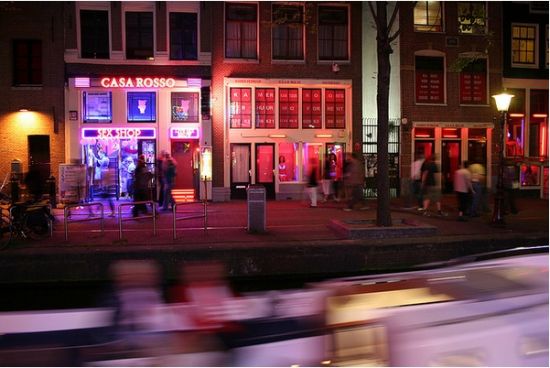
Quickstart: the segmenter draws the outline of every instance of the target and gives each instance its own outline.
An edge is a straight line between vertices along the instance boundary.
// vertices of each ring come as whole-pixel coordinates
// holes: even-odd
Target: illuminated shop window
[[[321,162],[322,152],[322,145],[319,143],[304,143],[303,146],[302,174],[302,180],[307,181],[311,172],[314,166],[316,169],[316,173],[318,181],[321,181],[321,176],[322,170],[320,166]]]
[[[479,104],[483,105],[487,104],[487,59],[478,59],[469,63],[460,73],[460,104]]]
[[[486,34],[486,22],[487,16],[486,11],[485,2],[457,2],[458,14],[458,32],[464,34]]]
[[[440,104],[444,103],[445,90],[444,81],[444,57],[420,56],[415,56],[415,63],[416,85],[416,103]]]
[[[298,180],[298,170],[297,159],[298,143],[280,143],[279,146],[278,169],[278,177],[280,182],[294,182]]]
[[[325,128],[330,129],[345,129],[345,89],[325,89]]]
[[[294,129],[298,128],[298,121],[299,117],[298,110],[298,89],[294,88],[290,89],[282,88],[279,91],[279,128],[282,129],[289,128]]]
[[[83,123],[108,123],[112,122],[112,97],[111,92],[83,92]]]
[[[321,89],[302,89],[302,129],[322,129],[322,114]]]
[[[435,136],[434,132],[434,128],[415,128],[415,132],[414,135],[416,139],[433,139]]]
[[[536,186],[540,185],[540,166],[538,165],[522,164],[520,167],[520,183],[522,187]]]
[[[252,115],[251,88],[231,88],[230,91],[230,116],[229,116],[231,128],[252,128]]]
[[[414,30],[422,32],[442,32],[442,5],[440,1],[417,1],[414,10]]]
[[[461,136],[460,128],[442,128],[442,138],[460,138]]]
[[[264,128],[271,129],[275,128],[275,88],[255,88],[255,106],[256,116],[255,127],[260,129]]]
[[[128,102],[128,122],[156,122],[156,92],[128,92],[127,98]]]
[[[196,92],[175,92],[171,94],[171,110],[172,122],[199,122],[199,110],[198,106],[199,102],[199,94]]]
[[[536,51],[538,25],[521,24],[514,24],[512,27],[512,66],[537,66]]]

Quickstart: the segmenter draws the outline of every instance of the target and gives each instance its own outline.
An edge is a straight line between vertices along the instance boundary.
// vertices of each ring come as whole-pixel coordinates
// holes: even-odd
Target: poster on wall
[[[85,165],[81,164],[59,164],[59,194],[61,203],[78,203],[84,200],[86,193],[86,176]]]

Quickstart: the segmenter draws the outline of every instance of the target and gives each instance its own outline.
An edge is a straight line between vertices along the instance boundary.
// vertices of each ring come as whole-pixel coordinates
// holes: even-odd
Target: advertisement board
[[[86,195],[86,176],[85,165],[81,164],[60,164],[59,167],[59,195],[61,203],[78,203],[84,200]]]

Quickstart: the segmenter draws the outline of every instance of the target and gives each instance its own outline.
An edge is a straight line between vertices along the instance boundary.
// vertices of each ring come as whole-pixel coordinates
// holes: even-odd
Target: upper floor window
[[[126,59],[151,60],[154,56],[154,40],[153,17],[153,12],[126,12],[125,15],[126,39]]]
[[[416,85],[416,103],[430,103],[441,104],[445,102],[444,75],[444,58],[437,56],[415,56],[415,63]]]
[[[257,6],[253,4],[226,3],[226,11],[225,18],[226,22],[225,37],[225,57],[229,58],[257,59]]]
[[[104,10],[80,10],[80,24],[81,46],[81,58],[105,59],[109,59],[109,30],[108,11]]]
[[[443,29],[442,24],[442,5],[440,1],[417,1],[414,10],[414,30],[424,32],[442,32]]]
[[[486,34],[486,20],[487,18],[485,2],[458,2],[458,32],[464,34]]]
[[[348,8],[340,6],[319,6],[318,48],[319,56],[319,60],[349,60],[348,45],[348,29],[349,25],[348,18]]]
[[[197,60],[197,13],[181,13],[171,12],[169,17],[170,27],[170,60]]]
[[[460,104],[487,104],[487,59],[476,59],[469,63],[460,73]]]
[[[42,40],[13,40],[13,86],[23,86],[42,85],[43,81],[42,64]]]
[[[303,53],[303,7],[290,5],[273,5],[272,21],[273,25],[272,34],[272,45],[273,59],[282,60],[302,60],[304,56]]]
[[[523,24],[512,25],[512,65],[519,66],[537,66],[536,54],[537,34],[537,25]]]

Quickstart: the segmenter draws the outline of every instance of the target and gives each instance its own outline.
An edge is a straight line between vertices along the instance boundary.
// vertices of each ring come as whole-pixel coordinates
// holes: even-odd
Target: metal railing
[[[100,229],[103,236],[104,232],[104,205],[100,202],[91,202],[89,203],[72,204],[65,206],[64,211],[64,223],[65,241],[69,240],[68,239],[68,222],[84,222],[89,221],[100,220]],[[69,221],[70,214],[69,213],[71,208],[86,207],[94,207],[97,206],[100,208],[100,216],[92,215],[86,218],[78,219],[72,219]]]
[[[119,234],[119,240],[122,240],[123,229],[122,225],[123,221],[147,218],[152,218],[153,224],[153,234],[155,237],[157,232],[156,229],[156,221],[157,211],[156,206],[154,201],[148,200],[150,201],[142,201],[123,203],[119,204],[118,209]],[[122,208],[132,206],[139,205],[144,203],[145,205],[150,204],[152,208],[152,215],[146,215],[138,216],[127,218],[122,218]]]
[[[204,218],[203,224],[205,232],[207,229],[207,200],[200,202],[177,202],[174,204],[172,209],[173,213],[173,240],[177,240],[177,233],[176,222],[180,220],[186,220],[198,218]],[[180,217],[177,217],[177,208],[181,205],[200,204],[201,202],[203,205],[203,214],[196,213]]]

